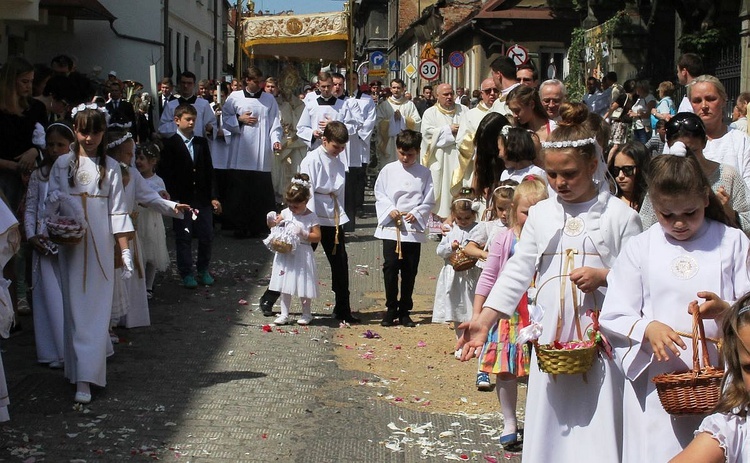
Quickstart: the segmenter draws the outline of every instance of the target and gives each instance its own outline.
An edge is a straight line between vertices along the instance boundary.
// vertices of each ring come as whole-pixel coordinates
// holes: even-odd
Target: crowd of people
[[[423,87],[421,97],[411,98],[403,79],[359,84],[357,76],[322,71],[301,88],[287,89],[253,65],[245,70],[242,80],[218,84],[182,71],[175,87],[171,78],[162,79],[158,95],[131,94],[113,71],[98,85],[77,74],[70,58],[58,55],[47,69],[13,57],[0,68],[0,131],[7,143],[0,162],[0,262],[5,266],[0,288],[0,335],[8,335],[22,300],[32,303],[38,362],[63,371],[75,388],[75,402],[90,403],[93,386],[106,386],[106,359],[117,339],[116,328],[148,326],[155,274],[169,265],[163,215],[172,217],[177,269],[185,289],[214,285],[210,254],[216,219],[238,239],[259,238],[275,253],[269,286],[260,299],[260,309],[278,325],[291,323],[293,296],[301,299],[300,326],[314,322],[310,302],[320,294],[314,252],[321,245],[332,270],[333,317],[346,325],[361,322],[351,309],[346,238],[363,214],[368,172],[375,173],[376,238],[382,240],[385,309],[380,325],[412,327],[413,294],[423,244],[432,236],[444,265],[436,279],[433,323],[454,323],[457,359],[477,361],[476,387],[489,391],[493,374],[504,421],[500,442],[507,451],[523,451],[523,461],[750,461],[745,417],[749,403],[750,319],[748,256],[750,249],[750,139],[747,134],[747,92],[736,98],[731,125],[724,120],[727,94],[720,80],[703,72],[700,56],[685,54],[677,62],[678,83],[687,87],[685,101],[674,103],[674,82],[661,82],[654,97],[648,80],[628,80],[620,86],[614,73],[589,78],[582,102],[568,100],[564,83],[554,79],[538,83],[535,69],[498,57],[476,93],[444,83]],[[724,339],[708,345],[710,361],[727,365],[722,397],[714,415],[670,416],[661,405],[651,379],[662,373],[691,370],[692,343],[688,341],[696,313],[704,319],[706,339]],[[571,352],[582,347],[598,350],[584,373],[551,373],[539,359],[540,348]],[[518,378],[529,376],[524,427],[516,417]],[[7,419],[7,391],[0,390],[0,419]],[[197,260],[191,247],[197,238]]]

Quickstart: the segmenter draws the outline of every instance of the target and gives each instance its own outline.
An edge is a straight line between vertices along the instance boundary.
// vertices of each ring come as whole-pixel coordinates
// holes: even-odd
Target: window
[[[184,54],[184,58],[183,63],[184,61],[185,68],[187,71],[189,60],[189,39],[186,35],[184,38],[184,48],[183,52]]]
[[[180,74],[184,68],[184,66],[182,66],[183,62],[181,60],[182,57],[181,52],[181,47],[182,43],[181,38],[181,33],[177,31],[176,38],[176,53],[175,55],[177,67],[177,73]]]

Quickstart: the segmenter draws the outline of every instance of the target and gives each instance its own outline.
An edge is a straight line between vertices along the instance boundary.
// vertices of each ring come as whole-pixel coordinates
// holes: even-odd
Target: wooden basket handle
[[[693,372],[695,376],[699,375],[701,370],[701,363],[699,360],[698,347],[698,343],[700,340],[701,354],[704,369],[710,365],[710,363],[705,336],[705,330],[703,321],[699,311],[696,307],[693,314],[692,346],[693,348]]]

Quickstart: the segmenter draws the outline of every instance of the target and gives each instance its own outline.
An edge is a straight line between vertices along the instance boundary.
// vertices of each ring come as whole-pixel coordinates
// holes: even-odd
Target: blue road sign
[[[381,66],[386,63],[385,62],[385,54],[379,51],[375,51],[371,53],[370,54],[370,61],[373,66]]]
[[[399,72],[401,69],[401,62],[398,60],[389,60],[389,67],[390,71],[395,72]]]

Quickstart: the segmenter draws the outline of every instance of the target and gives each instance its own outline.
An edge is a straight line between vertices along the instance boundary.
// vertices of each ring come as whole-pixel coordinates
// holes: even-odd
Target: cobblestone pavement
[[[519,460],[517,456],[504,455],[492,430],[500,426],[497,415],[481,417],[413,412],[371,397],[373,389],[357,385],[363,373],[339,370],[335,361],[331,339],[339,326],[329,319],[332,296],[324,291],[313,307],[317,320],[309,328],[284,327],[282,331],[263,332],[262,326],[270,321],[257,310],[258,299],[267,282],[271,255],[258,240],[234,240],[228,232],[217,232],[214,247],[215,286],[192,291],[183,289],[175,272],[159,276],[151,306],[152,327],[120,331],[121,339],[108,363],[108,387],[93,390],[94,401],[86,407],[73,406],[74,387],[65,381],[61,372],[36,364],[31,317],[20,318],[24,331],[1,344],[10,395],[11,421],[2,426],[0,441],[0,461],[51,462],[177,461],[182,462],[401,462],[464,460],[486,462]],[[363,295],[383,291],[381,270],[372,266],[382,250],[379,241],[372,238],[374,219],[362,221],[349,243],[352,302],[355,311],[372,303]],[[320,281],[331,281],[323,253],[318,251]],[[423,258],[426,267],[419,271],[437,273],[439,261]],[[435,243],[430,243],[423,257],[434,251]],[[359,271],[357,265],[368,265],[368,272]],[[434,288],[417,288],[426,295]]]

